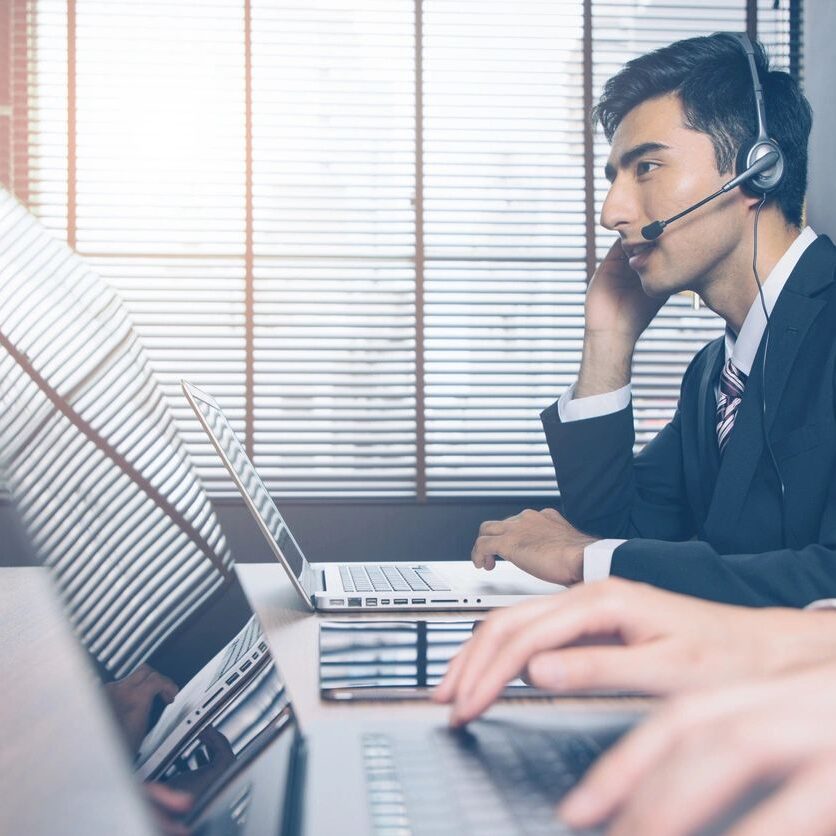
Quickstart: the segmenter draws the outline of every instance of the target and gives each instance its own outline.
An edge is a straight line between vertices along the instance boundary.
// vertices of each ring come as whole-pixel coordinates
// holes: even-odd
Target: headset
[[[782,183],[785,166],[785,157],[778,143],[769,137],[763,88],[758,74],[753,45],[747,33],[725,33],[735,39],[744,53],[751,76],[754,94],[757,125],[757,132],[754,140],[741,146],[736,159],[735,177],[722,186],[719,190],[666,220],[656,220],[641,229],[643,239],[650,241],[656,240],[668,225],[738,186],[753,196],[760,196],[761,200],[756,210],[754,224],[753,272],[766,322],[764,333],[764,349],[761,370],[762,424],[765,446],[779,483],[781,516],[781,536],[782,546],[786,546],[787,526],[785,516],[785,486],[766,430],[766,406],[765,373],[770,331],[770,317],[763,294],[762,285],[757,268],[759,215],[769,195],[775,192]]]
[[[722,186],[719,190],[666,220],[656,220],[641,229],[643,239],[650,241],[657,239],[669,224],[689,214],[698,208],[737,187],[741,187],[750,194],[766,197],[780,186],[784,173],[784,155],[778,143],[769,137],[763,89],[758,74],[752,42],[746,33],[725,33],[735,39],[745,53],[753,84],[757,123],[757,133],[754,141],[742,145],[737,156],[735,177]]]

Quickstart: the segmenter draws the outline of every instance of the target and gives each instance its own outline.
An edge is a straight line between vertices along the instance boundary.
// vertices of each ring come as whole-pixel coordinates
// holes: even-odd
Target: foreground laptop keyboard
[[[556,820],[553,812],[560,799],[575,785],[604,746],[589,735],[527,728],[494,721],[483,721],[473,726],[475,734],[467,730],[456,732],[440,730],[432,732],[430,741],[424,736],[410,738],[380,734],[363,735],[363,751],[373,832],[376,836],[438,836],[473,833],[482,836],[517,834],[576,834]]]
[[[426,566],[368,565],[339,565],[341,579],[345,592],[371,592],[450,591],[450,586],[441,577]]]

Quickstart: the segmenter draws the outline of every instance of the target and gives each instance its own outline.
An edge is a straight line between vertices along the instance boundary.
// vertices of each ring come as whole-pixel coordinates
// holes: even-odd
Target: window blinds
[[[0,273],[3,277],[0,319],[0,464],[37,554],[52,571],[77,631],[91,654],[115,676],[123,676],[143,660],[231,576],[232,559],[220,526],[178,435],[169,410],[121,301],[68,247],[55,240],[6,192],[0,189]]]
[[[215,395],[245,438],[271,491],[283,495],[428,497],[552,493],[555,484],[537,415],[574,379],[580,357],[586,264],[606,251],[612,235],[586,220],[601,210],[606,143],[598,133],[589,154],[584,144],[584,80],[596,98],[604,81],[629,58],[682,37],[755,24],[781,67],[798,63],[798,3],[734,0],[688,4],[671,0],[525,0],[512,4],[490,0],[287,0],[185,0],[139,4],[116,0],[70,0],[29,0],[29,205],[48,227],[71,242],[126,302],[199,472],[216,495],[231,487],[182,400],[177,382],[185,376]],[[673,413],[682,372],[696,349],[721,331],[717,318],[678,296],[669,303],[640,343],[635,362],[635,405],[639,444],[651,437]]]
[[[416,482],[416,436],[415,99],[414,7],[408,0],[362,0],[350,3],[254,0],[252,7],[254,278],[254,462],[273,491],[297,494],[414,494]]]

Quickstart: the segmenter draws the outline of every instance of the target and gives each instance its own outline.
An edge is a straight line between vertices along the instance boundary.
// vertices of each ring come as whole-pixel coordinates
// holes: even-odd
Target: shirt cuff
[[[611,392],[574,399],[574,393],[576,384],[572,384],[563,394],[558,401],[558,413],[561,423],[566,423],[613,414],[627,408],[631,398],[631,383]]]
[[[819,610],[836,609],[836,598],[831,598],[827,599],[821,599],[813,601],[804,608],[806,610]]]
[[[585,547],[583,558],[583,579],[585,583],[604,579],[610,576],[612,559],[615,549],[627,541],[623,539],[604,539],[595,542]]]

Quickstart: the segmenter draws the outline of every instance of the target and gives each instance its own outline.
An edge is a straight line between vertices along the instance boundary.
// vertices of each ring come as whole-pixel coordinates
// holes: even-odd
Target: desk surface
[[[358,719],[364,716],[379,716],[384,704],[356,702],[349,704],[321,701],[319,697],[318,633],[320,621],[338,618],[334,614],[320,615],[304,610],[285,573],[277,564],[239,564],[236,571],[253,608],[260,618],[280,670],[292,698],[303,730],[319,720]],[[550,704],[575,709],[612,711],[647,708],[651,703],[649,699],[627,698],[561,698],[549,701],[518,699],[502,702],[508,710],[525,710],[533,702],[542,707]],[[448,708],[428,702],[401,701],[385,703],[385,712],[401,712],[411,716],[436,717],[440,725],[446,722]],[[422,612],[418,614],[402,613],[362,613],[363,620],[404,620],[412,618],[449,621],[454,619],[471,620],[479,615],[472,612],[458,614]]]
[[[109,711],[88,662],[70,630],[44,570],[33,568],[0,569],[0,650],[7,675],[0,684],[0,833],[50,834],[78,833],[87,836],[117,832],[126,836],[142,836],[154,832],[130,774],[130,768]],[[448,709],[428,702],[344,703],[320,702],[318,683],[318,628],[323,616],[303,610],[283,570],[278,565],[260,564],[238,566],[242,585],[261,620],[296,709],[302,729],[319,722],[358,722],[382,716],[428,719],[445,724]],[[549,701],[570,709],[599,710],[645,709],[649,701],[634,699],[564,699]],[[473,613],[421,613],[410,617],[439,620],[472,619]],[[523,698],[503,703],[502,714],[531,710]],[[362,614],[365,619],[392,620],[393,614]],[[550,702],[536,700],[541,708]],[[411,615],[398,613],[398,620]]]
[[[0,572],[0,646],[5,674],[0,685],[0,833],[33,835],[64,834],[144,836],[154,832],[131,775],[129,763],[92,668],[68,626],[45,570],[36,568],[3,568]]]

